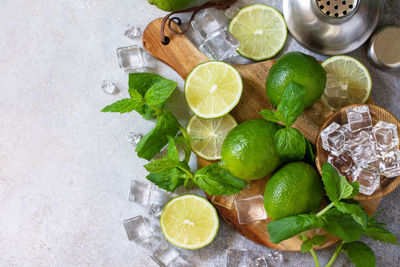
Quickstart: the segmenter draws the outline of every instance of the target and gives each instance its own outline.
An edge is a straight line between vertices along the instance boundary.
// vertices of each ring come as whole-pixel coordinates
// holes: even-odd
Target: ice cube
[[[348,81],[347,77],[342,75],[328,74],[327,77],[327,86],[325,89],[325,95],[329,97],[329,98],[333,97],[338,98],[347,98],[348,96]]]
[[[207,39],[199,48],[203,53],[211,59],[224,61],[229,59],[237,55],[236,49],[239,47],[240,43],[229,31],[223,29],[218,31],[215,35]]]
[[[127,142],[135,146],[138,144],[143,137],[144,136],[140,133],[136,132],[129,132],[127,138]]]
[[[329,134],[337,130],[340,126],[338,123],[334,122],[333,122],[321,132],[321,139],[323,148],[327,151],[330,151],[330,147],[328,141]]]
[[[234,194],[230,195],[212,196],[212,203],[219,206],[229,209],[232,209],[234,205],[234,201],[236,200],[237,196],[237,194]]]
[[[360,185],[359,189],[361,194],[370,195],[376,190],[380,183],[380,176],[377,171],[372,171],[361,168],[363,167],[358,167],[353,173],[352,177],[352,181],[358,181]]]
[[[259,257],[255,259],[255,263],[254,261],[256,267],[268,267],[268,265],[266,259],[263,257]]]
[[[226,267],[249,267],[250,265],[250,260],[249,251],[246,249],[227,249]]]
[[[140,215],[123,221],[123,224],[127,235],[129,240],[134,242],[142,247],[147,249],[151,249],[153,244],[152,235],[147,219]]]
[[[218,16],[215,12],[217,11],[211,10],[206,9],[201,11],[196,15],[195,19],[191,22],[193,30],[197,33],[197,35],[201,37],[203,40],[211,37],[216,35],[219,30],[227,28],[227,21],[222,18],[224,17]]]
[[[267,259],[268,259],[273,262],[282,263],[283,261],[283,254],[281,252],[277,251],[274,251],[267,253]]]
[[[177,196],[176,194],[169,192],[159,188],[154,184],[152,184],[149,198],[148,203],[146,206],[148,210],[148,214],[152,217],[158,218],[161,214],[165,205],[173,198]]]
[[[239,7],[233,6],[229,8],[224,12],[224,14],[227,18],[231,20],[238,12],[241,9],[237,8]]]
[[[130,201],[135,202],[145,207],[148,203],[152,186],[152,184],[148,182],[141,182],[136,180],[132,180],[131,182],[129,198]]]
[[[346,140],[346,142],[344,146],[345,151],[351,156],[355,148],[360,145],[366,145],[368,144],[373,145],[371,137],[369,133],[368,132],[360,131],[362,132],[355,133],[352,138]]]
[[[125,28],[124,36],[132,40],[134,40],[141,36],[141,31],[139,27],[132,25],[127,25],[126,30]]]
[[[238,217],[239,224],[246,224],[255,221],[263,220],[267,219],[267,215],[264,206],[263,201],[263,197],[262,195],[258,195],[249,198],[239,199],[234,202]]]
[[[342,126],[341,126],[327,135],[327,145],[329,146],[330,150],[333,155],[339,155],[343,153],[344,149],[344,145],[346,140],[349,140],[351,131],[350,131],[346,125]]]
[[[174,247],[168,244],[168,243],[164,241],[160,243],[158,247],[157,247],[151,252],[150,257],[151,259],[162,267],[173,267],[177,266],[178,267],[188,266],[191,264],[185,260],[181,257],[179,251]]]
[[[399,143],[397,125],[389,123],[383,121],[379,121],[373,128],[373,135],[377,145],[377,147],[384,150],[389,149],[396,147]]]
[[[382,153],[378,160],[379,164],[379,173],[389,178],[400,176],[400,151],[396,149],[390,151]]]
[[[355,146],[351,153],[351,157],[357,166],[363,166],[367,165],[372,162],[376,162],[378,159],[375,149],[375,148],[372,142],[368,143],[362,143]]]
[[[113,83],[109,81],[105,80],[103,80],[100,85],[100,86],[104,93],[109,94],[115,94],[119,92],[119,88]]]
[[[126,72],[144,72],[147,66],[146,65],[143,58],[143,49],[137,46],[138,45],[133,45],[131,46],[125,47],[121,47],[117,49],[117,53],[119,62],[119,66]]]
[[[365,105],[361,105],[363,106],[359,106],[351,108],[346,109],[347,119],[348,119],[348,123],[352,132],[357,132],[361,130],[368,131],[372,130],[372,121],[369,109],[369,107]]]
[[[328,162],[341,174],[346,176],[350,174],[352,170],[353,162],[350,156],[345,152],[337,156],[331,155],[328,156]]]

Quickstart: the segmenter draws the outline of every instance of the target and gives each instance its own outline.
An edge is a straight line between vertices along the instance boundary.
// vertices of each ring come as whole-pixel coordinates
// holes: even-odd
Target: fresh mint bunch
[[[168,144],[166,156],[153,160],[144,166],[150,174],[146,178],[161,188],[169,191],[173,191],[183,185],[189,189],[193,184],[197,184],[202,190],[211,195],[219,195],[223,194],[227,195],[237,193],[245,187],[247,183],[233,176],[227,171],[219,167],[217,163],[208,166],[193,173],[188,165],[191,153],[190,139],[186,131],[180,124],[171,111],[165,109],[166,102],[177,87],[177,83],[152,73],[131,73],[129,76],[129,90],[130,98],[120,100],[104,108],[101,112],[116,112],[123,113],[135,111],[142,115],[147,120],[156,118],[156,124],[154,128],[141,139],[136,148],[137,155],[140,157],[150,161]],[[178,150],[178,146],[183,148],[185,154],[184,159],[180,160]]]
[[[269,223],[267,227],[270,235],[270,240],[275,244],[300,234],[299,238],[304,241],[301,248],[303,252],[309,251],[314,258],[317,267],[319,264],[312,246],[323,244],[322,237],[308,239],[304,232],[311,229],[322,228],[327,232],[342,239],[329,263],[325,266],[331,266],[340,252],[345,252],[351,261],[357,266],[375,266],[375,258],[371,249],[365,244],[358,240],[364,235],[383,242],[397,244],[397,238],[385,228],[386,224],[380,223],[376,221],[376,214],[370,217],[359,203],[351,199],[358,194],[359,186],[358,182],[349,183],[344,176],[340,176],[334,167],[328,163],[324,163],[322,167],[323,184],[328,197],[331,202],[324,208],[316,214],[302,214],[288,217]]]
[[[307,142],[303,135],[296,129],[290,127],[296,120],[304,110],[305,92],[305,88],[294,82],[290,82],[284,91],[280,102],[277,107],[276,111],[269,110],[265,109],[260,112],[264,119],[274,122],[282,122],[286,127],[279,130],[275,135],[275,141],[276,149],[281,159],[286,162],[298,160],[302,160],[308,151],[309,158],[313,158],[312,149],[309,150],[311,144]]]

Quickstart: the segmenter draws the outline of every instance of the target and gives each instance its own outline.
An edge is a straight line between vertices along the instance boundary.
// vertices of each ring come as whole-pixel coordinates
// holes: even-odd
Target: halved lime
[[[189,75],[186,80],[184,89],[186,101],[193,112],[198,116],[202,118],[217,118],[225,115],[231,111],[236,106],[240,99],[243,87],[241,77],[237,70],[230,65],[219,61],[209,61],[196,66]]]
[[[193,194],[187,194],[175,198],[166,204],[160,219],[160,224],[164,235],[169,242],[174,245],[186,249],[199,249],[211,243],[217,234],[219,226],[219,220],[216,210],[211,203],[204,198]]]
[[[275,8],[261,4],[255,4],[241,9],[231,21],[229,27],[229,31],[240,41],[240,45],[236,52],[247,58],[257,61],[265,60],[273,57],[281,51],[285,44],[287,37],[287,30],[285,21],[282,15]]]
[[[336,110],[349,105],[356,104],[363,104],[369,99],[372,87],[372,80],[368,70],[361,62],[349,56],[334,56],[321,63],[327,74],[327,84],[324,93],[321,98],[322,102],[333,110]]]
[[[237,123],[233,116],[227,115],[223,117],[214,119],[207,119],[201,118],[194,114],[189,121],[186,129],[189,135],[193,140],[191,144],[192,149],[198,156],[207,160],[217,160],[221,158],[221,150],[222,144],[228,134],[231,130],[237,126]]]

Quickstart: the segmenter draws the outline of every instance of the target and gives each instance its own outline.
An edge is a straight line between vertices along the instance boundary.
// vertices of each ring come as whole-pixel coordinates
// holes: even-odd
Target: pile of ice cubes
[[[323,148],[331,153],[328,157],[328,162],[334,166],[341,174],[352,178],[352,181],[358,181],[360,184],[360,192],[366,195],[370,195],[376,190],[380,183],[380,175],[390,178],[400,176],[400,151],[396,148],[399,144],[398,135],[398,130],[396,125],[382,121],[373,126],[370,112],[368,105],[363,105],[355,107],[349,108],[346,111],[348,123],[343,125],[334,122],[324,129],[321,133],[321,137]]]
[[[228,22],[228,18],[237,13],[238,8],[232,7],[225,12],[225,16],[218,14],[219,11],[212,9],[206,9],[199,12],[191,23],[195,39],[201,44],[199,48],[203,53],[211,59],[216,60],[226,61],[238,55],[236,51],[240,44],[238,40],[227,30]]]

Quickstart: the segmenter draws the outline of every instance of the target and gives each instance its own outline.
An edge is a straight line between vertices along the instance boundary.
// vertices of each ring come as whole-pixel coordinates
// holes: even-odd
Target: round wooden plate
[[[336,122],[341,125],[346,124],[347,122],[346,109],[360,105],[352,105],[343,108],[339,110],[330,116],[321,127],[317,140],[316,145],[317,156],[316,160],[316,164],[319,172],[321,173],[321,167],[324,162],[326,162],[330,153],[322,148],[322,141],[320,135],[321,131],[331,124],[332,122]],[[400,182],[400,176],[393,178],[389,178],[381,176],[380,180],[380,184],[376,191],[371,195],[358,194],[355,198],[357,200],[368,200],[377,198],[381,198],[387,195],[393,191],[399,186]],[[376,105],[368,104],[370,111],[373,125],[380,121],[383,121],[397,125],[399,131],[400,126],[400,122],[394,115],[382,108]],[[396,148],[400,149],[400,143]]]
[[[162,19],[156,19],[148,25],[143,34],[143,46],[150,54],[172,67],[184,80],[194,67],[201,63],[210,60],[196,48],[185,35],[176,35],[166,27],[165,34],[169,37],[170,41],[168,45],[163,45],[160,41],[160,28]],[[245,65],[233,65],[239,72],[243,81],[243,91],[241,99],[239,103],[231,113],[239,123],[249,119],[260,118],[259,112],[263,109],[274,109],[266,96],[265,88],[265,84],[268,73],[275,60],[268,60],[262,62]],[[289,239],[278,244],[273,244],[269,239],[269,235],[267,229],[267,225],[271,220],[269,219],[250,223],[242,225],[238,224],[237,214],[234,208],[228,209],[214,204],[221,218],[235,230],[247,238],[261,245],[280,250],[295,251],[300,251],[301,241],[296,237]],[[317,101],[312,107],[305,111],[299,117],[293,125],[293,127],[301,131],[304,136],[314,144],[315,144],[320,127],[332,113],[321,101]],[[237,195],[239,199],[253,196],[263,194],[268,177],[260,180],[250,182],[250,186]],[[369,214],[373,213],[379,205],[380,198],[361,202]],[[318,248],[328,247],[340,239],[327,235],[329,239],[324,245]],[[198,157],[198,162],[199,168],[211,163]],[[316,233],[321,234],[322,230],[306,232],[310,236]],[[179,29],[178,25],[172,22],[172,27]],[[211,200],[213,196],[207,196]]]

